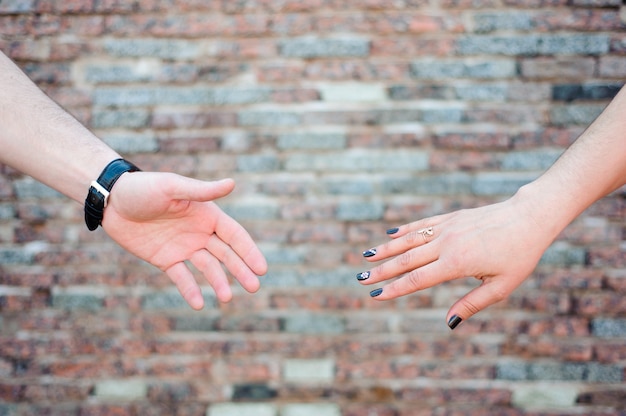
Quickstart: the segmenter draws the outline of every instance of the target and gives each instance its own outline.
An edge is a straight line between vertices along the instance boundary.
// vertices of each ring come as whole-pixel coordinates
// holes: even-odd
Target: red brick
[[[563,340],[540,336],[513,342],[503,348],[503,353],[518,356],[526,359],[547,358],[576,362],[586,362],[594,359],[594,346],[592,342],[587,342],[583,339],[563,339]]]
[[[414,37],[400,37],[395,36],[391,37],[374,39],[371,44],[371,53],[373,57],[386,56],[408,55],[413,57],[426,56],[446,56],[452,53],[454,42],[452,39],[433,39]]]
[[[607,246],[591,247],[589,250],[588,256],[590,265],[597,267],[601,267],[622,268],[626,267],[626,251],[618,246],[612,245]]]
[[[576,312],[581,315],[588,316],[622,316],[626,314],[626,300],[623,295],[616,293],[598,293],[588,292],[582,294],[573,296],[573,300],[576,305]]]
[[[589,335],[589,321],[586,319],[573,316],[568,316],[564,317],[557,317],[549,319],[536,319],[528,322],[527,327],[524,332],[531,336],[546,335],[550,335],[558,337],[587,336]]]
[[[623,342],[619,341],[610,341],[601,343],[599,342],[593,346],[594,358],[598,361],[602,363],[617,363],[623,361],[626,357],[626,346]]]
[[[258,294],[249,294],[231,277],[235,299],[227,304],[209,304],[200,313],[187,308],[147,311],[144,302],[154,291],[174,289],[166,274],[116,247],[102,230],[91,234],[83,225],[81,204],[61,198],[25,198],[18,192],[25,175],[0,165],[0,254],[8,256],[34,242],[48,248],[37,254],[34,264],[0,264],[2,329],[0,337],[0,399],[26,413],[52,416],[101,414],[204,416],[210,403],[231,402],[237,384],[266,386],[278,395],[270,404],[334,402],[345,415],[409,416],[439,414],[471,416],[490,412],[510,416],[537,416],[543,412],[512,408],[513,387],[498,383],[495,366],[505,360],[551,365],[618,366],[626,359],[624,341],[594,336],[599,320],[609,318],[617,331],[624,315],[623,235],[626,201],[623,188],[589,208],[558,237],[586,254],[585,263],[569,267],[542,265],[507,300],[478,313],[451,332],[445,324],[446,309],[473,286],[466,278],[389,301],[372,300],[368,294],[375,285],[360,285],[353,274],[373,267],[360,253],[389,239],[384,230],[441,213],[500,201],[504,196],[480,197],[464,192],[423,195],[412,192],[411,182],[458,175],[469,179],[486,171],[496,175],[509,151],[565,150],[587,126],[549,126],[551,85],[621,82],[626,45],[619,9],[611,0],[577,1],[568,9],[564,0],[444,0],[435,8],[427,0],[255,0],[210,2],[198,0],[75,0],[0,6],[1,47],[54,99],[87,126],[100,111],[143,111],[150,122],[138,130],[112,127],[95,132],[99,135],[144,135],[157,141],[158,151],[126,155],[145,170],[171,171],[208,180],[229,176],[238,180],[235,193],[219,203],[235,207],[249,197],[278,207],[277,219],[249,218],[242,222],[262,248],[271,247],[272,263]],[[503,58],[497,54],[461,55],[459,39],[481,35],[478,18],[503,12],[508,20],[523,12],[542,40],[559,39],[564,32],[575,37],[610,36],[609,52],[594,55],[575,54],[507,57],[518,62],[518,72],[505,79],[481,78],[477,71],[444,82],[416,77],[411,63],[430,59],[471,64]],[[108,87],[123,88],[258,88],[268,92],[263,103],[206,105],[152,102],[135,108],[131,100],[117,107],[94,108],[93,98]],[[322,171],[284,171],[285,162],[301,150],[278,148],[280,135],[297,133],[341,135],[346,158]],[[334,359],[338,382],[320,386],[282,382],[282,359]],[[359,162],[360,154],[376,163],[376,156],[390,150],[428,153],[428,171],[357,170],[342,164]],[[116,56],[104,47],[117,40],[156,40],[155,48],[167,47],[169,39],[198,48],[198,53],[181,60],[145,50],[146,56]],[[119,403],[92,396],[93,380],[143,378],[148,384],[148,399]],[[576,410],[612,414],[620,409],[619,397],[602,382],[582,382]],[[355,82],[378,85],[386,95],[377,101],[322,101],[318,88]],[[321,314],[340,324],[342,334],[286,332],[292,315]],[[384,208],[383,221],[338,221],[337,208],[362,202]],[[97,84],[84,77],[91,65],[111,66],[128,65],[138,78]],[[331,288],[315,287],[316,281],[297,287],[271,281],[273,275],[292,272],[300,279],[319,274],[338,283]],[[505,100],[466,100],[457,95],[475,85],[509,89]],[[283,42],[302,36],[321,49],[301,58],[281,55]],[[272,156],[274,172],[241,171],[241,159]],[[329,192],[328,180],[342,178],[370,193],[357,195]],[[239,124],[243,114],[257,112],[279,115],[277,125],[260,117],[254,126]],[[432,108],[445,119],[448,107],[461,108],[460,119],[424,120]],[[75,308],[65,294],[96,300],[98,308]],[[514,27],[490,34],[495,39],[526,36],[526,31]],[[346,51],[337,39],[356,40],[364,56]],[[316,148],[305,151],[312,157],[326,157],[337,150]],[[284,246],[295,256],[283,265],[279,250]],[[212,292],[206,280],[197,276],[205,295]],[[404,186],[384,186],[403,180]],[[279,124],[298,119],[299,125]]]
[[[464,151],[433,151],[430,156],[430,165],[433,170],[448,171],[472,171],[489,170],[497,168],[500,164],[500,158],[498,154],[491,153],[487,153],[479,151],[466,150]]]
[[[24,394],[24,399],[33,402],[59,402],[72,400],[77,401],[86,399],[89,395],[90,391],[90,386],[73,385],[69,384],[65,385],[59,383],[57,384],[52,384],[30,385],[25,387]]]
[[[557,13],[551,12],[546,12],[535,15],[533,21],[537,30],[544,31],[572,30],[581,31],[619,31],[624,25],[620,18],[619,14],[612,11],[596,10],[574,9],[565,12],[562,10]]]

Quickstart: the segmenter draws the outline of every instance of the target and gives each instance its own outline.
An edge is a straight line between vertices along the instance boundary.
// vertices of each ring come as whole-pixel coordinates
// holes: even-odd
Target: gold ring
[[[425,242],[427,242],[427,236],[432,237],[434,234],[433,227],[429,227],[427,228],[421,229],[416,232],[420,234],[423,236]]]

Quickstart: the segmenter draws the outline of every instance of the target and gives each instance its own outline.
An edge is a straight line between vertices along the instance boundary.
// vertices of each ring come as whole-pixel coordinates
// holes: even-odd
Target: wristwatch
[[[85,215],[85,223],[90,231],[96,230],[101,223],[103,218],[104,209],[107,205],[109,194],[115,183],[121,175],[127,172],[141,171],[138,167],[131,163],[121,158],[112,161],[106,166],[100,175],[97,180],[91,182],[87,197],[85,201],[84,209]]]

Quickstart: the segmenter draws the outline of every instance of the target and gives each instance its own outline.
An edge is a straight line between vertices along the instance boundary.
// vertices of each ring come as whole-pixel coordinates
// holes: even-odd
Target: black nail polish
[[[392,235],[398,232],[399,230],[399,228],[395,227],[396,228],[391,228],[387,230],[386,229],[386,234],[388,235]]]
[[[371,257],[375,255],[376,255],[377,251],[375,248],[371,248],[371,249],[364,251],[363,254],[364,257]]]
[[[376,297],[380,295],[383,291],[382,287],[377,289],[373,290],[370,292],[370,296],[372,297]]]
[[[462,322],[462,318],[457,315],[453,315],[448,322],[448,325],[452,331],[454,329]]]
[[[356,276],[357,280],[362,281],[367,280],[370,276],[370,271],[364,271],[366,272],[358,273]]]

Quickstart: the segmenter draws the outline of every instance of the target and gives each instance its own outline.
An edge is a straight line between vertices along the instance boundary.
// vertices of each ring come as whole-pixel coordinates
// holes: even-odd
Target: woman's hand
[[[226,274],[222,268],[222,263],[247,291],[256,292],[260,285],[258,276],[265,274],[267,270],[266,260],[246,230],[238,223],[226,214],[212,201],[229,194],[234,189],[234,181],[230,179],[213,182],[200,181],[171,173],[135,172],[122,175],[113,188],[104,215],[102,225],[109,236],[125,249],[167,273],[189,305],[195,309],[202,309],[204,302],[199,286],[184,261],[190,261],[205,277],[211,285],[220,301],[227,302],[233,297]]]
[[[369,293],[378,300],[387,300],[428,288],[449,280],[471,276],[482,281],[481,285],[467,294],[453,305],[447,315],[448,325],[453,329],[462,321],[491,305],[504,299],[530,275],[555,236],[543,229],[533,219],[527,204],[517,195],[507,201],[474,209],[463,210],[422,220],[389,230],[391,241],[363,252],[368,261],[388,260],[369,271],[357,274],[357,279],[363,284],[375,284],[398,277],[398,279]]]

